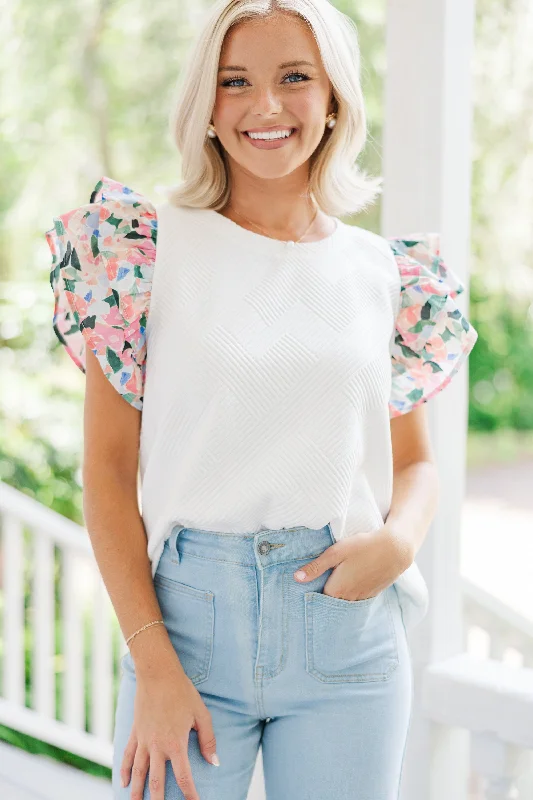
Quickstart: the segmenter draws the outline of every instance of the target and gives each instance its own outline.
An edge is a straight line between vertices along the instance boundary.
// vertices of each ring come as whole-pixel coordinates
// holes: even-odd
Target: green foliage
[[[57,340],[51,326],[53,311],[53,298],[50,286],[9,283],[0,286],[0,367],[2,387],[0,394],[0,479],[22,490],[40,502],[79,523],[83,524],[80,464],[83,417],[83,398],[84,376],[70,360]]]
[[[36,755],[45,756],[57,760],[75,767],[85,772],[93,775],[111,780],[111,769],[71,753],[67,751],[0,724],[0,740],[4,741]]]
[[[506,291],[490,292],[486,289],[483,273],[472,275],[470,285],[470,307],[469,318],[478,333],[478,340],[469,358],[470,405],[469,416],[469,425],[472,430],[494,430],[504,428],[519,430],[533,430],[533,401],[532,397],[533,379],[533,303],[526,297],[518,298]]]
[[[3,47],[0,53],[0,282],[0,478],[82,525],[81,456],[84,376],[70,360],[52,331],[53,298],[49,283],[50,255],[43,236],[55,214],[86,202],[97,179],[106,174],[152,197],[157,184],[173,184],[179,177],[180,163],[167,131],[168,105],[191,37],[196,11],[212,5],[213,0],[163,0],[151,5],[149,15],[141,0],[72,0],[68,3],[13,0],[0,21]],[[472,200],[472,230],[476,269],[471,279],[469,318],[480,336],[469,358],[470,430],[482,439],[488,432],[508,437],[508,431],[533,432],[533,345],[531,293],[508,290],[518,264],[531,281],[533,258],[527,232],[531,214],[527,156],[531,151],[530,132],[532,72],[519,53],[526,4],[515,1],[480,0],[477,7],[476,80]],[[380,175],[385,47],[385,2],[374,0],[335,0],[335,6],[356,21],[362,53],[361,73],[370,135],[359,165],[372,175]],[[43,752],[97,774],[110,775],[108,770],[0,726],[0,737],[34,752]],[[60,717],[62,692],[62,629],[58,621],[55,628],[56,658],[56,710]],[[380,201],[351,222],[379,232]],[[31,705],[31,624],[25,626],[26,704]],[[31,617],[30,585],[26,575],[25,615]],[[59,563],[56,558],[56,606],[59,620]],[[85,686],[86,721],[90,714],[91,687]],[[89,647],[90,617],[84,617],[84,640]],[[115,700],[118,687],[117,642],[115,638]],[[520,70],[520,80],[509,93],[515,70]]]

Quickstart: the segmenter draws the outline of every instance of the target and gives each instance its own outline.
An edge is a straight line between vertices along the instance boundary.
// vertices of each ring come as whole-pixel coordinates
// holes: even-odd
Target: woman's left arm
[[[412,563],[434,516],[438,500],[438,475],[431,448],[425,402],[411,411],[390,419],[393,454],[393,492],[390,509],[383,526],[376,530],[359,533],[336,542],[313,560],[300,567],[294,574],[296,581],[303,582],[314,579],[330,567],[334,569],[324,585],[323,593],[347,600],[359,600],[374,596],[394,582]]]
[[[438,474],[431,444],[426,404],[422,403],[410,412],[390,419],[393,459],[393,491],[390,509],[385,521],[384,530],[388,532],[397,546],[400,554],[404,553],[407,564],[413,560],[422,544],[432,520],[436,513],[439,497],[439,485]]]

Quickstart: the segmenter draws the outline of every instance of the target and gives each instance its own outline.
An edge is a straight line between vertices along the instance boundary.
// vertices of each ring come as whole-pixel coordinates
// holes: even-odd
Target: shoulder
[[[352,229],[354,238],[363,246],[370,250],[374,250],[389,261],[392,255],[392,251],[389,243],[387,239],[371,230],[360,227],[352,224],[351,229]]]
[[[397,264],[393,250],[389,241],[384,237],[370,230],[354,225],[350,226],[352,240],[357,247],[361,249],[374,268],[381,270],[397,292],[399,289],[399,273]]]

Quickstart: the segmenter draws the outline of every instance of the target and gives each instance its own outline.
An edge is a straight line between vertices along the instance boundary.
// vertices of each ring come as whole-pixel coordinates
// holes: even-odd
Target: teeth
[[[288,138],[292,134],[292,130],[290,131],[278,131],[259,133],[253,133],[247,132],[248,136],[253,139],[262,139],[266,140],[273,139]]]

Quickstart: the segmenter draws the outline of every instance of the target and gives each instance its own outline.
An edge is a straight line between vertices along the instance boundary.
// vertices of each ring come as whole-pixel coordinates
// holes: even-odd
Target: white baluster
[[[34,658],[32,673],[32,706],[38,712],[48,717],[55,718],[54,622],[55,618],[54,597],[54,546],[46,534],[36,529],[33,538],[33,552],[34,556],[32,582],[33,586],[32,599],[32,622],[34,646],[33,653]]]
[[[81,592],[82,585],[81,578],[84,565],[81,558],[66,547],[63,550],[62,587],[63,657],[63,695],[62,718],[65,723],[76,729],[85,730],[84,650],[83,643],[83,626]]]
[[[473,770],[481,776],[484,782],[485,800],[518,800],[518,792],[515,780],[518,773],[518,766],[521,749],[508,744],[489,732],[473,732],[471,740],[471,761]]]
[[[111,619],[112,607],[103,580],[98,572],[94,587],[93,602],[93,625],[91,663],[92,700],[91,733],[102,738],[111,740],[112,736],[113,716],[112,652]]]
[[[533,645],[530,641],[526,641],[523,646],[522,651],[524,655],[524,662],[523,666],[529,668],[533,668]]]
[[[499,661],[503,661],[505,652],[508,646],[508,631],[501,624],[495,623],[490,631],[490,657]]]
[[[4,635],[3,695],[6,699],[21,706],[25,706],[24,641],[24,548],[22,522],[6,512],[3,517],[2,565],[4,596],[3,625]]]
[[[517,784],[518,793],[517,797],[521,800],[531,800],[533,797],[533,751],[529,749],[525,749],[521,751],[520,767],[517,771],[516,786]]]

